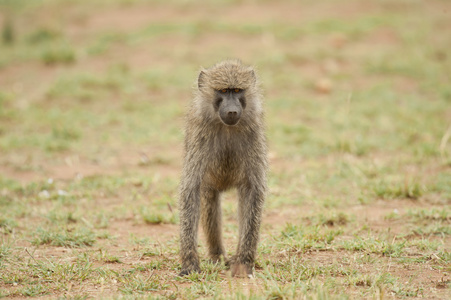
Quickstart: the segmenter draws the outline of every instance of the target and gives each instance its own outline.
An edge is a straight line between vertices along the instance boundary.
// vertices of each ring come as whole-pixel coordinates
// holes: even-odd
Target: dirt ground
[[[138,1],[127,4],[107,4],[104,0],[91,5],[76,2],[69,4],[58,2],[17,12],[16,24],[18,32],[29,32],[28,25],[56,28],[74,45],[93,45],[100,36],[115,35],[119,42],[112,42],[101,55],[91,55],[78,49],[76,63],[48,65],[31,58],[24,58],[18,52],[0,68],[0,86],[2,90],[17,95],[13,107],[19,114],[28,112],[29,107],[44,105],[51,112],[53,105],[70,110],[75,100],[61,98],[61,104],[52,104],[47,93],[60,78],[81,73],[101,74],[108,73],[113,62],[119,63],[135,74],[155,68],[166,74],[180,69],[176,64],[184,60],[191,61],[186,68],[193,79],[200,65],[207,66],[229,53],[251,63],[256,55],[265,65],[261,51],[289,52],[294,56],[286,72],[310,81],[310,90],[296,91],[293,84],[286,93],[326,104],[332,89],[345,89],[350,86],[360,90],[374,86],[383,75],[376,74],[335,82],[330,87],[329,74],[336,72],[351,74],[360,72],[360,67],[353,59],[359,60],[369,52],[386,51],[401,45],[399,33],[388,25],[379,25],[354,43],[352,33],[322,30],[317,34],[303,33],[278,45],[278,38],[271,33],[260,32],[258,39],[235,31],[234,23],[277,25],[280,21],[294,28],[308,28],[312,22],[324,20],[359,19],[392,10],[398,12],[414,10],[416,17],[421,9],[428,18],[437,14],[442,26],[450,26],[451,7],[447,1],[432,1],[426,5],[415,4],[411,9],[406,1],[374,1],[366,3],[359,1],[305,1],[300,4],[295,1],[237,1],[232,4],[207,5],[204,9],[187,1],[177,5],[160,2],[151,5]],[[450,264],[437,254],[443,248],[449,254],[451,239],[448,233],[423,235],[411,229],[417,225],[403,217],[414,211],[437,209],[449,211],[450,197],[442,191],[432,191],[414,199],[402,196],[388,200],[378,196],[370,201],[359,200],[359,186],[331,187],[331,194],[343,202],[320,205],[313,203],[316,197],[327,195],[327,187],[311,184],[299,175],[298,170],[332,169],[338,161],[351,165],[355,164],[388,166],[398,160],[399,172],[428,183],[428,171],[432,178],[450,171],[450,165],[442,164],[439,157],[423,162],[402,163],[403,153],[377,150],[362,157],[338,152],[323,156],[288,159],[270,139],[270,173],[279,178],[276,183],[270,183],[270,199],[277,200],[279,196],[305,198],[298,203],[268,203],[263,218],[261,245],[270,245],[289,224],[310,226],[314,216],[345,213],[351,219],[334,242],[354,241],[357,237],[382,236],[394,244],[400,236],[407,243],[421,237],[431,243],[438,242],[438,251],[427,251],[429,258],[412,246],[403,252],[404,262],[384,254],[350,250],[333,246],[293,252],[287,247],[273,249],[263,246],[255,271],[264,275],[263,261],[289,262],[294,256],[300,264],[322,267],[333,265],[348,271],[342,274],[323,273],[316,277],[319,282],[325,278],[346,277],[352,269],[362,278],[370,278],[374,273],[390,273],[408,290],[405,294],[382,289],[372,295],[389,298],[399,297],[441,299],[449,298]],[[116,194],[98,193],[87,201],[82,195],[77,205],[88,214],[99,208],[109,216],[108,226],[104,230],[115,239],[98,239],[93,247],[76,249],[47,245],[33,245],[28,238],[16,239],[3,232],[2,244],[13,241],[13,254],[18,261],[75,262],[85,252],[89,257],[106,250],[109,256],[119,258],[120,263],[103,259],[93,260],[93,267],[117,272],[147,263],[164,262],[169,266],[146,271],[149,277],[157,277],[168,285],[166,289],[152,294],[167,297],[191,298],[179,291],[192,287],[192,282],[177,280],[178,225],[170,222],[155,224],[144,223],[134,211],[124,209],[124,195],[129,187],[140,189],[144,183],[132,179],[149,176],[154,182],[148,188],[157,190],[148,192],[175,198],[177,191],[161,191],[157,184],[168,182],[172,189],[180,175],[182,150],[181,132],[167,141],[127,142],[127,138],[110,139],[102,143],[99,135],[84,133],[82,141],[70,149],[49,153],[37,147],[8,148],[6,137],[2,146],[5,150],[0,157],[0,175],[25,187],[50,180],[63,189],[84,178],[108,176],[122,178],[127,182]],[[117,297],[121,281],[105,281],[69,282],[65,289],[49,287],[47,293],[34,295],[40,298],[73,297]],[[183,109],[191,95],[191,83],[169,90],[170,86],[157,87],[137,96],[151,99],[151,105],[163,105],[168,98],[175,100],[181,108],[175,113],[175,128],[181,129]],[[178,33],[179,27],[167,35],[161,34],[145,42],[138,32],[145,31],[149,24],[171,24],[227,24],[232,28],[210,32],[206,30],[188,37]],[[265,295],[268,282],[258,276],[253,280],[229,278],[227,271],[221,271],[217,283],[226,291]],[[47,204],[36,201],[36,211],[27,216],[13,215],[18,225],[15,230],[18,237],[24,237],[33,228],[40,226],[45,221],[38,211],[46,212]],[[353,298],[370,297],[361,290],[379,288],[368,281],[360,279],[330,294],[344,293]],[[407,93],[417,92],[422,82],[409,76],[398,76],[390,82],[393,89]],[[95,113],[117,109],[122,104],[114,95],[107,101],[87,102],[86,109]],[[225,214],[227,248],[230,252],[236,244],[236,222],[233,213]],[[344,58],[323,59],[319,62],[309,55],[314,47],[337,50]],[[18,292],[22,285],[1,280],[2,295],[19,299],[29,297]],[[282,94],[271,86],[264,93],[269,102]],[[13,121],[3,123],[1,140],[4,132],[23,126]],[[13,189],[5,185],[0,188],[1,197],[6,198],[15,196]],[[146,245],[130,242],[131,237],[150,238]],[[37,124],[34,132],[30,126],[26,134],[39,133],[43,125]],[[224,202],[234,205],[234,194],[227,194]],[[441,224],[450,228],[449,212]],[[269,116],[268,121],[284,119],[283,111],[279,117]],[[274,57],[263,69],[264,73],[278,58]],[[130,41],[121,42],[121,35],[131,35]],[[153,249],[157,254],[145,255],[145,248]],[[205,243],[201,241],[200,251],[205,258]],[[325,228],[338,228],[331,220]],[[0,24],[6,20],[6,13],[1,13]],[[168,210],[177,211],[173,201]],[[112,129],[111,136],[123,134]],[[449,106],[445,114],[451,119]],[[299,60],[296,52],[289,49],[299,49]],[[285,112],[292,119],[294,112]],[[91,222],[80,217],[79,222]],[[432,224],[426,219],[424,226]],[[284,182],[284,174],[290,177]],[[408,263],[420,259],[420,263]],[[24,131],[16,130],[20,136]],[[199,297],[212,297],[208,294]]]

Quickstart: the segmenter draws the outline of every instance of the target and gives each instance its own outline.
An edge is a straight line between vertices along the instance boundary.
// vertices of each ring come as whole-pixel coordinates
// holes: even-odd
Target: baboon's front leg
[[[225,259],[225,252],[222,241],[222,237],[221,218],[222,220],[219,192],[213,189],[209,188],[201,188],[201,199],[202,211],[201,211],[203,230],[206,237],[209,253],[210,258],[215,262],[219,262],[221,260],[221,256]]]
[[[180,274],[182,276],[194,272],[200,272],[200,267],[199,258],[197,250],[198,242],[198,228],[200,213],[200,185],[182,186],[180,196],[180,243],[181,245],[180,252],[182,264],[182,268]]]
[[[252,185],[248,184],[242,186],[238,189],[239,193],[239,242],[236,255],[231,259],[230,264],[232,276],[242,277],[252,275],[252,270],[254,265],[257,249],[258,239],[265,194],[265,187],[262,185]]]

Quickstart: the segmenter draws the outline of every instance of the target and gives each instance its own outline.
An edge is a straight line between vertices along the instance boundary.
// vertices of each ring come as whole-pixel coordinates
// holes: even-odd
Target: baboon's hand
[[[210,262],[214,264],[217,264],[226,263],[224,264],[229,267],[227,258],[222,254],[218,255],[211,255],[210,258]]]
[[[233,263],[230,268],[231,270],[232,277],[252,277],[253,275],[252,266],[251,266],[247,264]]]
[[[192,266],[187,266],[182,268],[181,273],[180,271],[179,276],[184,276],[188,275],[192,273],[200,273],[201,271],[200,267],[197,265],[190,265]]]

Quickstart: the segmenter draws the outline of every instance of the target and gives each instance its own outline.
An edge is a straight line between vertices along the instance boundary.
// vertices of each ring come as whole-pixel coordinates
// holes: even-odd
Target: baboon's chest
[[[242,180],[243,174],[243,162],[240,158],[239,152],[237,151],[226,149],[222,150],[212,154],[210,162],[212,162],[207,166],[204,179],[206,183],[219,190],[224,190],[235,186],[238,182]]]

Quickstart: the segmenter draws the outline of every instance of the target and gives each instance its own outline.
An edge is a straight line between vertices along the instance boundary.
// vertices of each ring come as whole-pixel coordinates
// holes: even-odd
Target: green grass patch
[[[95,243],[96,239],[96,235],[92,230],[85,228],[69,229],[50,230],[39,227],[36,231],[33,236],[32,243],[34,245],[48,245],[62,247],[78,248],[80,247],[91,246]]]
[[[451,100],[449,47],[451,43],[450,22],[440,3],[386,0],[368,5],[347,0],[322,2],[260,1],[215,0],[201,5],[192,1],[95,0],[90,2],[57,0],[27,1],[0,1],[3,17],[0,34],[0,297],[20,298],[39,297],[82,299],[90,298],[255,299],[446,298],[449,287],[451,223],[449,209],[451,196],[449,110]],[[224,264],[209,263],[204,236],[199,229],[199,250],[202,272],[180,278],[178,188],[182,163],[184,114],[189,107],[199,70],[227,57],[236,57],[257,67],[262,86],[269,151],[268,193],[253,279],[232,279]],[[237,194],[227,192],[221,197],[226,255],[233,255],[239,241]]]

